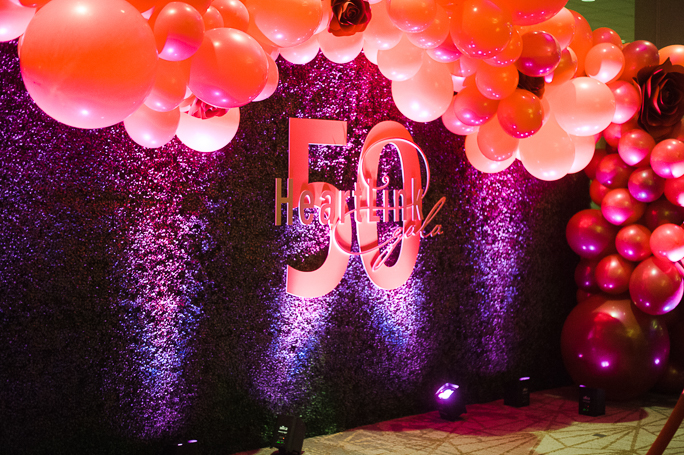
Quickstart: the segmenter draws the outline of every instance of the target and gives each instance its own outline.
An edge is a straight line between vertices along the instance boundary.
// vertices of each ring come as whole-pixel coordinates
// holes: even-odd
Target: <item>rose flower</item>
[[[641,127],[650,134],[658,141],[671,135],[679,125],[684,114],[684,67],[672,64],[669,58],[661,65],[643,68],[639,71],[635,81],[641,93],[642,101],[638,121]]]
[[[363,0],[331,0],[331,4],[333,13],[328,31],[335,36],[350,36],[365,30],[371,18],[371,11],[369,3]]]

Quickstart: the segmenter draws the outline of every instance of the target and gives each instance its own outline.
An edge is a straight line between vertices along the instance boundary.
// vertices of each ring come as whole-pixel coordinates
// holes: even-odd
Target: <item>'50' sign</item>
[[[346,270],[351,255],[361,256],[365,271],[374,284],[383,289],[394,289],[404,284],[412,273],[417,257],[421,238],[442,234],[441,225],[436,225],[427,233],[426,228],[446,202],[444,197],[439,200],[426,217],[423,216],[422,203],[429,187],[430,173],[424,154],[414,142],[405,127],[396,122],[388,121],[380,123],[371,129],[364,144],[358,166],[357,181],[353,191],[341,191],[331,184],[320,182],[309,182],[309,145],[347,145],[347,122],[339,121],[290,118],[289,123],[289,165],[286,195],[282,196],[282,179],[276,177],[275,196],[275,225],[281,225],[282,205],[286,204],[287,224],[292,225],[294,207],[298,209],[299,221],[306,225],[310,224],[316,216],[309,209],[318,208],[318,221],[330,227],[330,241],[327,258],[321,267],[313,271],[300,271],[288,266],[286,292],[301,297],[320,297],[330,292],[338,285]],[[399,153],[402,170],[403,189],[388,190],[389,177],[381,177],[382,185],[378,186],[378,166],[382,149],[391,143]],[[377,222],[395,221],[402,221],[402,226],[396,228],[388,240],[379,244]],[[400,243],[401,247],[396,264],[388,267],[384,262]],[[352,213],[357,227],[358,252],[352,252]],[[425,160],[427,179],[423,189],[419,157]],[[350,210],[347,202],[351,198],[355,208]]]

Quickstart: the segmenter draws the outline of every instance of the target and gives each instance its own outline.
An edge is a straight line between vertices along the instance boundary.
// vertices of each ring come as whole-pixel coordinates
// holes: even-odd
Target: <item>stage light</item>
[[[302,419],[294,416],[278,415],[271,448],[277,448],[280,454],[301,454],[305,432],[305,425]]]
[[[599,416],[605,414],[605,390],[603,389],[586,387],[580,384],[579,389],[579,414],[590,416]]]
[[[466,409],[462,392],[457,385],[446,383],[439,388],[435,394],[438,410],[441,418],[447,420],[454,421],[459,418],[460,415],[466,413]]]
[[[530,377],[523,377],[507,384],[504,396],[504,404],[508,406],[517,407],[522,407],[529,406],[530,402],[529,391]]]

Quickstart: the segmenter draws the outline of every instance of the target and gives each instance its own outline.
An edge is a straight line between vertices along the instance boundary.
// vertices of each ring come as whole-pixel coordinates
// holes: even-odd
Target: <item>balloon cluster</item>
[[[629,44],[621,49],[626,61],[634,65],[623,70],[632,73],[632,82],[619,80],[609,85],[617,100],[616,118],[603,132],[592,160],[584,170],[591,180],[590,197],[597,208],[584,210],[574,215],[567,225],[566,234],[569,245],[582,258],[575,272],[579,305],[566,321],[563,337],[563,350],[566,366],[576,381],[605,388],[616,397],[635,396],[646,391],[665,371],[665,382],[671,383],[676,379],[680,392],[684,385],[684,357],[674,364],[668,361],[663,342],[666,322],[671,325],[679,320],[679,312],[674,313],[684,294],[684,227],[684,133],[681,128],[684,111],[684,57],[684,46],[674,45],[659,50],[651,43],[642,41]],[[647,326],[658,331],[657,342],[637,336]],[[641,329],[625,319],[625,313],[644,322]],[[636,344],[641,354],[635,355]],[[615,301],[622,301],[618,310]]]

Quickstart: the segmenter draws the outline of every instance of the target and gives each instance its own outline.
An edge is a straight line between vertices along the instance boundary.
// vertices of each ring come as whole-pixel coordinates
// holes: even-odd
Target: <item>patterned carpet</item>
[[[501,400],[486,404],[468,405],[462,420],[454,422],[443,421],[436,412],[398,419],[358,428],[335,434],[305,439],[303,448],[305,455],[382,455],[386,454],[447,455],[551,454],[556,455],[629,455],[646,453],[668,418],[677,398],[658,395],[649,395],[636,401],[607,404],[605,416],[589,417],[578,414],[577,392],[573,387],[532,393],[529,407],[515,408],[505,406]],[[680,428],[665,453],[669,455],[684,454],[684,428]],[[239,453],[239,455],[269,455],[278,452],[272,448]]]

